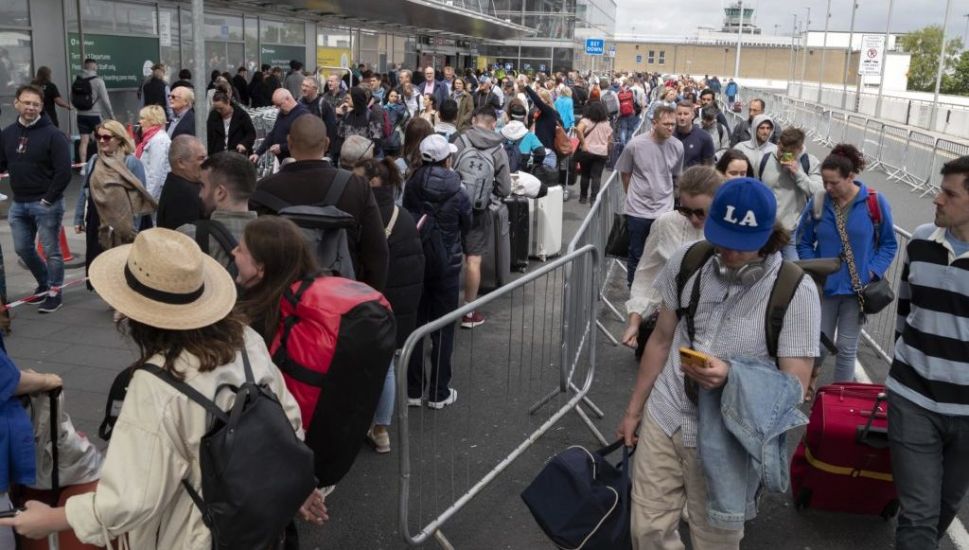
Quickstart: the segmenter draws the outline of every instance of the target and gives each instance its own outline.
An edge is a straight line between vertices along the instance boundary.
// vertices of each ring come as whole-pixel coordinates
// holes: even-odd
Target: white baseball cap
[[[421,157],[424,161],[431,162],[440,162],[457,152],[457,147],[453,144],[449,143],[444,137],[438,134],[431,134],[422,140],[420,146]]]

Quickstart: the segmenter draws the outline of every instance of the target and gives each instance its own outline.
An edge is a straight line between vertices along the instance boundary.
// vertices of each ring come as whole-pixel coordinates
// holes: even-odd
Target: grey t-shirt
[[[649,134],[644,134],[633,139],[626,145],[616,164],[616,171],[631,174],[624,210],[625,214],[640,218],[654,219],[664,213],[672,210],[674,203],[674,179],[681,174],[684,154],[683,146],[680,140],[670,137],[660,144]]]

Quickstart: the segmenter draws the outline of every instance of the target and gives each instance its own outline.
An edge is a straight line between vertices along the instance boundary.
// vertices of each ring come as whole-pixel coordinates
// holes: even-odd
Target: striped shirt
[[[689,302],[695,278],[700,275],[700,297],[695,317],[695,338],[692,348],[724,360],[739,356],[771,361],[765,339],[765,317],[768,299],[782,262],[780,252],[765,258],[766,275],[751,286],[731,284],[718,275],[712,261],[708,261],[701,269],[687,280],[681,296],[677,296],[676,278],[688,245],[674,255],[656,281],[666,309],[675,310]],[[684,447],[696,447],[697,409],[686,396],[678,349],[682,346],[690,347],[685,319],[681,319],[677,326],[666,363],[652,390],[645,408],[669,437],[681,429]],[[816,287],[811,278],[806,276],[802,280],[787,310],[778,341],[778,357],[814,357],[818,355],[820,328],[820,302]]]
[[[897,308],[897,338],[894,358],[886,386],[891,391],[928,410],[941,414],[957,416],[969,416],[969,272],[969,252],[957,257],[946,237],[946,229],[927,224],[916,229],[906,249]]]

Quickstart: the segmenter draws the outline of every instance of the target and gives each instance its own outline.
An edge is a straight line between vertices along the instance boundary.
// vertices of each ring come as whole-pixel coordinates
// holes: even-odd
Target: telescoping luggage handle
[[[868,417],[867,421],[864,426],[856,426],[856,442],[877,449],[883,449],[888,447],[887,427],[873,427],[872,424],[875,418],[887,418],[887,412],[883,411],[881,405],[887,400],[887,394],[883,391],[877,394],[872,411],[864,414]]]

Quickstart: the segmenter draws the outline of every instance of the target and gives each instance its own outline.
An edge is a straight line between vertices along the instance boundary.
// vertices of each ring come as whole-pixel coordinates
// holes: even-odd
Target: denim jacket
[[[738,357],[730,359],[729,377],[725,386],[709,391],[701,390],[699,401],[698,451],[707,485],[707,510],[710,524],[718,528],[740,530],[746,520],[756,517],[756,498],[762,485],[771,491],[786,492],[789,485],[788,456],[785,440],[785,432],[807,423],[807,418],[797,408],[802,399],[802,387],[796,378],[778,370],[773,363],[753,358]]]

